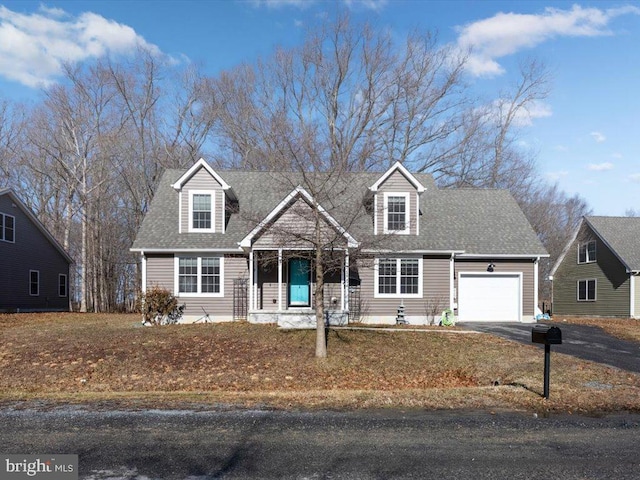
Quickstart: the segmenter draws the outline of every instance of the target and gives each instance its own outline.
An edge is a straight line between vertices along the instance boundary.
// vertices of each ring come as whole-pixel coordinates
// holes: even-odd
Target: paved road
[[[532,415],[499,413],[495,415],[473,413],[384,411],[339,413],[326,411],[301,413],[253,411],[201,412],[174,411],[164,412],[96,412],[62,409],[45,412],[0,410],[0,448],[7,453],[79,453],[80,478],[93,480],[116,479],[178,479],[201,480],[217,478],[352,479],[423,478],[471,479],[536,479],[541,478],[584,479],[637,479],[640,471],[637,443],[640,433],[640,415],[624,415],[601,418],[588,418],[571,416],[536,418]]]
[[[557,326],[562,330],[562,345],[552,345],[552,352],[564,353],[580,358],[605,364],[633,372],[640,373],[640,344],[619,339],[607,334],[600,328],[591,326],[546,322],[545,324]],[[468,329],[497,335],[501,337],[527,344],[531,344],[531,334],[532,324],[517,324],[481,323],[474,323],[458,324]]]

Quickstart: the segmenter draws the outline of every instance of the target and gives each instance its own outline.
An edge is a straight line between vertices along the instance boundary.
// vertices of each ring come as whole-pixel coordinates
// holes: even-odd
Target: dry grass
[[[588,325],[600,327],[609,334],[622,339],[634,341],[640,343],[640,320],[628,318],[602,318],[580,317],[558,316],[554,316],[553,321],[555,322]]]
[[[320,362],[313,357],[315,331],[278,331],[275,327],[242,323],[188,325],[144,328],[139,326],[138,316],[128,315],[72,314],[0,315],[0,399],[6,403],[18,400],[115,404],[132,407],[208,407],[224,405],[321,408],[373,408],[388,407],[516,409],[593,412],[624,410],[640,411],[640,376],[555,353],[552,358],[551,401],[541,399],[543,356],[539,349],[480,334],[332,330],[329,335],[329,358]]]

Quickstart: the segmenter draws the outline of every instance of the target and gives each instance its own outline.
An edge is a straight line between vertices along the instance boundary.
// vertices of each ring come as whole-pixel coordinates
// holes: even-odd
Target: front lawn
[[[482,334],[431,331],[403,332],[330,330],[327,360],[314,359],[315,331],[278,331],[274,326],[252,325],[245,323],[141,327],[138,315],[64,314],[0,315],[0,400],[7,405],[18,400],[83,403],[109,402],[128,407],[190,407],[207,408],[213,405],[342,408],[373,408],[386,407],[517,409],[593,412],[625,410],[640,411],[640,376],[556,353],[552,354],[551,401],[542,400],[543,353],[540,349]]]

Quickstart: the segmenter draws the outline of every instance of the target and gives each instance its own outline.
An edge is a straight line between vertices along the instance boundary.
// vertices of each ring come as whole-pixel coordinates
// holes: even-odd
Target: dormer
[[[205,160],[201,158],[171,186],[179,193],[179,233],[225,233],[228,213],[228,204],[237,202],[233,189],[223,180]]]
[[[426,189],[399,161],[392,166],[368,189],[373,193],[374,213],[374,235],[388,234],[407,235],[419,235],[419,197]]]

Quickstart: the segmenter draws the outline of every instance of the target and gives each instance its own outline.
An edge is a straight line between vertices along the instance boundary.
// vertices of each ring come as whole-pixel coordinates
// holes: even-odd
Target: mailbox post
[[[548,400],[549,396],[550,360],[551,344],[562,344],[562,338],[561,331],[558,327],[545,325],[537,325],[532,328],[532,342],[546,345],[545,346],[544,369],[544,398]]]

